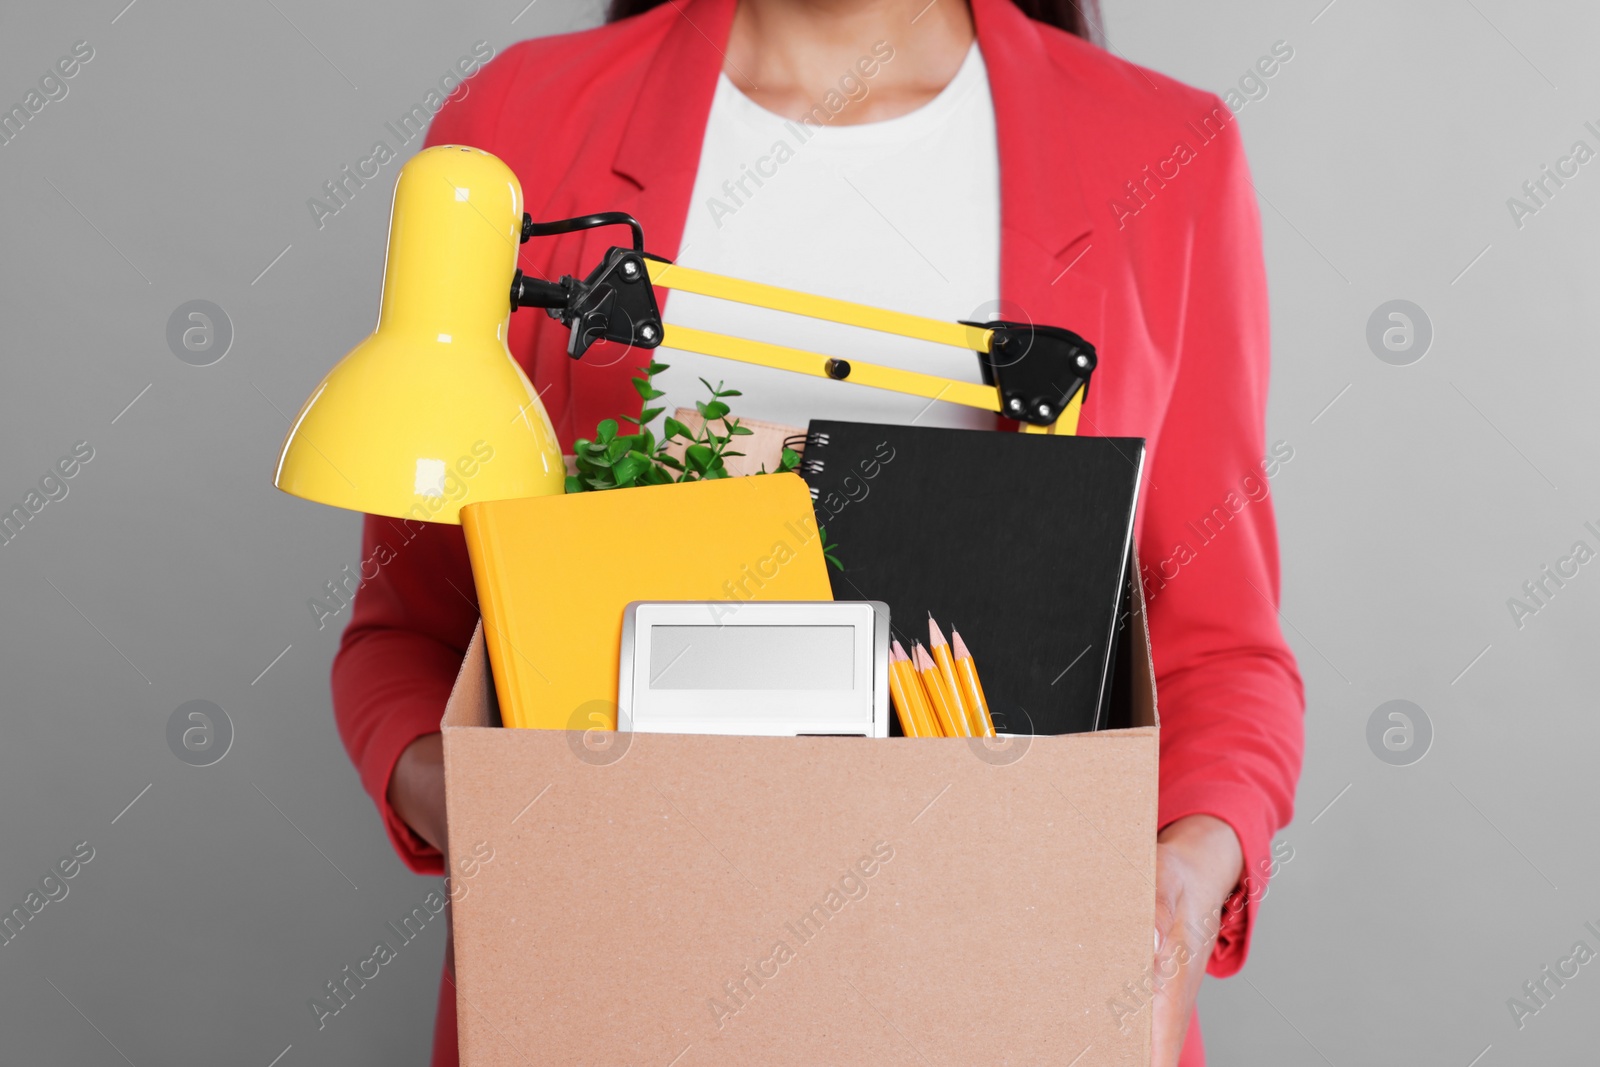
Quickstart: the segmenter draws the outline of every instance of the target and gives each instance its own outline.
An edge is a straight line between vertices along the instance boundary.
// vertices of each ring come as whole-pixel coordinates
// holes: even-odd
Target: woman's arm
[[[1277,537],[1267,477],[1282,461],[1282,448],[1271,459],[1263,430],[1270,364],[1270,329],[1258,210],[1236,123],[1230,122],[1184,173],[1194,196],[1188,247],[1173,250],[1187,258],[1187,283],[1178,330],[1179,367],[1172,399],[1155,445],[1140,548],[1162,724],[1159,810],[1163,892],[1184,887],[1203,933],[1189,938],[1195,957],[1157,1008],[1157,1033],[1184,1033],[1202,967],[1221,977],[1243,966],[1256,905],[1265,890],[1273,834],[1289,821],[1301,761],[1304,700],[1299,672],[1279,626]]]
[[[422,874],[443,872],[444,816],[443,768],[438,736],[440,719],[478,616],[470,566],[460,528],[368,516],[363,535],[364,583],[358,592],[332,670],[334,709],[341,735],[365,787],[378,806],[393,844],[408,866]]]

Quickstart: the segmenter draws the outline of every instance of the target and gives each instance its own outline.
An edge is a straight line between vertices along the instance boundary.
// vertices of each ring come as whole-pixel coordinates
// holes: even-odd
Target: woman
[[[1155,1065],[1203,1063],[1194,1006],[1201,975],[1237,971],[1272,861],[1271,836],[1288,821],[1301,752],[1303,699],[1297,669],[1277,626],[1276,532],[1264,480],[1293,450],[1265,448],[1263,421],[1270,357],[1258,214],[1233,116],[1218,99],[1121,61],[1092,45],[1075,0],[771,0],[615,0],[608,26],[515,45],[474,79],[471,93],[439,114],[429,142],[470,144],[500,155],[519,175],[533,217],[546,220],[606,210],[629,211],[643,223],[651,251],[702,268],[947,319],[1008,317],[1066,326],[1095,342],[1102,359],[1082,419],[1082,432],[1149,439],[1138,534],[1163,720],[1152,1003],[1132,996],[1112,1006],[1137,1026],[1152,1011]],[[339,728],[402,856],[418,872],[441,873],[445,828],[439,717],[478,613],[459,529],[428,527],[360,591],[333,673]],[[738,414],[801,426],[812,415],[972,425],[969,412],[734,364],[695,365],[688,355],[663,353],[672,403],[694,398],[679,382],[727,377],[744,392]],[[632,359],[570,361],[560,326],[541,314],[513,315],[509,346],[533,379],[566,446],[606,418],[638,408]],[[753,336],[850,356],[850,338],[818,325],[674,295],[673,322]],[[619,235],[593,230],[524,245],[521,269],[545,277],[584,272]],[[975,378],[975,358],[944,365],[928,348],[877,343],[874,360]],[[441,991],[434,1063],[455,1063],[455,994],[448,980]],[[392,534],[389,520],[367,519],[366,549]]]

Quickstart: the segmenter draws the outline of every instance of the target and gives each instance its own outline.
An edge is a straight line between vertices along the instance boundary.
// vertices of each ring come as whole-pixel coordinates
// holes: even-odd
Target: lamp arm
[[[1097,358],[1093,345],[1075,333],[1058,327],[1005,321],[950,323],[681,267],[644,251],[642,228],[630,214],[611,211],[538,224],[525,214],[522,239],[627,224],[634,235],[633,249],[610,247],[597,267],[581,281],[568,274],[555,282],[514,274],[510,297],[512,309],[537,306],[569,328],[568,354],[580,359],[596,341],[604,340],[649,350],[662,344],[707,355],[831,378],[996,412],[1020,422],[1029,432],[1073,433]],[[662,322],[654,285],[973,350],[980,359],[982,385],[680,327],[669,327]]]
[[[982,384],[855,360],[847,360],[794,348],[670,324],[665,324],[663,344],[675,349],[765,367],[826,378],[989,411],[1017,419],[1025,433],[1075,434],[1088,383],[1088,373],[1074,377],[1066,387],[1045,386],[1052,391],[1044,394],[1049,403],[1038,403],[1028,411],[1034,417],[1020,418],[1025,402],[993,384],[986,370],[986,382]]]
[[[884,367],[694,331],[695,336],[714,339],[715,352],[683,343],[684,329],[668,323],[671,347],[789,369],[994,411],[1032,427],[1052,427],[1072,405],[1081,403],[1098,360],[1093,345],[1072,331],[1052,326],[1003,320],[953,323],[706,272],[649,256],[645,262],[653,283],[657,286],[940,344],[977,353],[984,386]],[[751,357],[752,352],[765,352],[781,362]]]

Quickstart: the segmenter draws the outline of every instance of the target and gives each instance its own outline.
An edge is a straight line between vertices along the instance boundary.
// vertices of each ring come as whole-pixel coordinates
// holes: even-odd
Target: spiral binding
[[[783,440],[783,446],[802,452],[808,447],[813,445],[823,447],[829,444],[829,434],[822,432],[813,433],[809,432],[790,435]]]
[[[815,455],[815,450],[825,447],[830,443],[830,436],[825,432],[808,433],[792,435],[784,439],[783,446],[801,453],[802,457],[796,469],[803,475],[812,475],[824,473],[826,467],[825,460]],[[808,488],[814,502],[818,498],[818,490],[814,486]]]

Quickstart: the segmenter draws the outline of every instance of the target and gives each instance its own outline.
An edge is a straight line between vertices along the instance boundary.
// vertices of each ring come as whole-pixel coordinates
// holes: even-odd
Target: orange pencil
[[[900,642],[894,641],[891,667],[897,666],[902,677],[907,702],[918,725],[920,737],[938,737],[943,735],[939,723],[925,689],[915,669],[913,659],[906,651]]]
[[[925,648],[919,643],[914,644],[913,661],[939,722],[943,735],[949,737],[961,737],[972,736],[969,725],[953,705],[946,691],[937,666]]]
[[[952,631],[954,650],[954,665],[966,695],[969,712],[974,714],[975,722],[980,731],[979,736],[988,737],[997,736],[971,654],[958,632]]]
[[[890,670],[890,685],[892,699],[905,737],[935,737],[940,735],[938,728],[934,722],[931,709],[927,706],[921,684],[912,669],[910,658],[897,640],[892,647]]]
[[[939,674],[952,707],[952,711],[968,728],[963,736],[984,736],[975,715],[975,709],[971,708],[958,678],[949,645],[930,612],[928,620],[931,655],[939,670]]]

